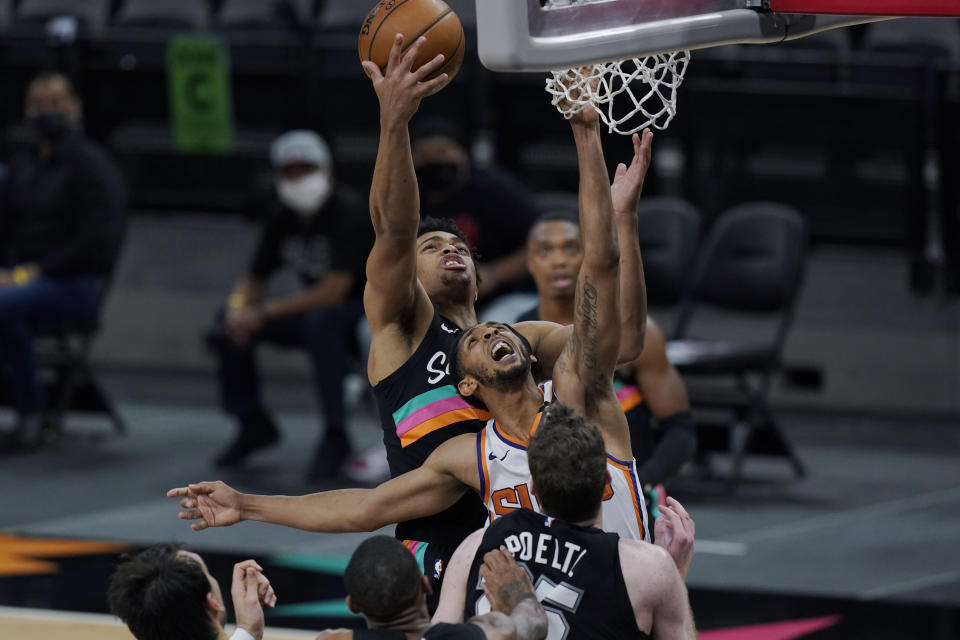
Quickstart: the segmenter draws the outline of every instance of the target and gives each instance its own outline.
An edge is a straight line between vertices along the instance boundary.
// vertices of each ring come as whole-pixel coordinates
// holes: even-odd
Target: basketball
[[[465,35],[459,18],[443,0],[381,0],[372,9],[365,18],[361,28],[358,43],[359,54],[362,61],[370,60],[385,70],[396,33],[402,34],[404,51],[423,35],[428,40],[413,64],[412,69],[416,69],[439,54],[444,54],[445,63],[425,80],[430,80],[446,72],[451,80],[462,64],[465,48]]]

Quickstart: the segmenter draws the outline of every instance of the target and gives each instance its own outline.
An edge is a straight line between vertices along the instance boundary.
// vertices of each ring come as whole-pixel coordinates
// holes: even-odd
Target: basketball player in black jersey
[[[399,542],[386,536],[375,536],[364,541],[353,554],[344,573],[344,582],[347,592],[347,604],[352,612],[363,615],[368,629],[360,630],[340,629],[323,631],[316,640],[542,640],[547,632],[547,620],[528,577],[508,553],[498,548],[482,557],[478,571],[484,576],[486,588],[492,603],[491,611],[481,616],[471,616],[466,624],[458,623],[433,625],[427,607],[427,600],[432,591],[429,583],[417,567],[415,560]]]
[[[458,622],[487,612],[491,605],[483,589],[480,569],[484,556],[492,550],[507,548],[529,573],[548,616],[549,637],[583,640],[630,639],[685,640],[697,637],[686,590],[677,568],[666,551],[654,545],[618,537],[599,528],[602,496],[607,478],[604,443],[599,431],[565,406],[553,405],[546,411],[540,427],[531,439],[528,454],[535,492],[548,517],[525,509],[507,515],[468,537],[451,559],[434,622]],[[678,531],[694,524],[677,502],[669,515]],[[668,534],[663,517],[658,522],[658,537]]]
[[[371,216],[376,236],[368,261],[364,304],[372,335],[367,373],[378,403],[392,477],[420,468],[435,449],[460,435],[476,433],[490,415],[460,399],[450,375],[448,355],[463,329],[477,324],[474,305],[477,295],[476,267],[466,240],[453,226],[441,227],[434,223],[420,227],[418,190],[411,153],[408,124],[423,98],[441,89],[446,75],[427,81],[423,80],[443,64],[441,56],[411,72],[411,67],[426,39],[418,39],[402,54],[402,40],[397,37],[385,71],[364,62],[380,102],[381,120],[380,144],[370,195]],[[462,539],[482,523],[486,512],[476,494],[459,489],[455,499],[439,509],[420,510],[423,517],[399,517],[384,522],[399,522],[396,534],[418,557],[425,575],[438,581],[447,560]],[[372,520],[358,521],[357,516],[337,518],[338,510],[310,506],[312,495],[299,498],[280,497],[255,515],[267,521],[315,531],[337,531],[379,529],[381,516],[392,517],[381,509]],[[551,370],[572,330],[549,322],[528,322],[517,326],[546,372]],[[620,271],[626,309],[643,308],[645,299],[635,228],[632,237],[624,236],[620,254],[625,267]],[[215,502],[216,520],[197,522],[194,529],[229,524],[254,515],[231,501],[239,495],[224,485],[225,502]],[[641,351],[643,325],[633,313],[624,315],[619,361],[631,362]],[[363,503],[351,492],[313,495],[343,501],[344,508],[358,508]],[[171,490],[167,495],[184,497],[184,508],[194,509],[196,496],[190,487]],[[206,496],[213,492],[213,483],[204,483]],[[603,185],[609,197],[609,183]]]
[[[686,387],[680,375],[667,358],[664,333],[652,319],[648,316],[643,350],[639,359],[631,365],[618,369],[615,379],[616,394],[629,423],[631,443],[640,483],[646,487],[665,483],[696,451],[696,432]],[[538,305],[519,316],[516,321],[543,320],[571,325],[574,320],[574,287],[583,255],[580,227],[574,212],[552,212],[542,215],[530,228],[527,243],[527,266],[535,281],[540,299]],[[622,164],[617,172],[626,171]]]

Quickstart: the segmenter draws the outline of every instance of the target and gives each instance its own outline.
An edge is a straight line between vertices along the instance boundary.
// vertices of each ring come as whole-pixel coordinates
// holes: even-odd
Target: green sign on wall
[[[170,98],[171,126],[176,146],[180,151],[206,153],[225,153],[233,148],[233,117],[230,78],[229,49],[218,39],[210,37],[179,36],[171,39],[167,46],[167,62],[168,90]]]

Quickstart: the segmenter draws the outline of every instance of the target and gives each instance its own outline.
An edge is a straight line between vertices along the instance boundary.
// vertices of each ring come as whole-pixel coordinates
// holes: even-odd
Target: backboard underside
[[[960,3],[948,0],[733,0],[521,0],[476,0],[480,59],[487,68],[497,71],[545,71],[685,49],[689,50],[731,44],[769,44],[799,38],[825,30],[882,19],[864,14],[899,15],[954,15],[960,12]],[[831,15],[812,13],[779,13],[770,9],[779,2],[788,7],[839,5],[857,9],[859,15]]]

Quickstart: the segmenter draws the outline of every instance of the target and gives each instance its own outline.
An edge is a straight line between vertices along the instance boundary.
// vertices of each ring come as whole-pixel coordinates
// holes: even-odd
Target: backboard
[[[495,71],[543,71],[568,68],[604,61],[625,59],[678,50],[687,50],[739,43],[774,43],[806,36],[823,30],[882,19],[877,15],[960,15],[960,2],[950,0],[477,0],[477,21],[480,59],[485,66]],[[857,15],[837,15],[841,9]]]

